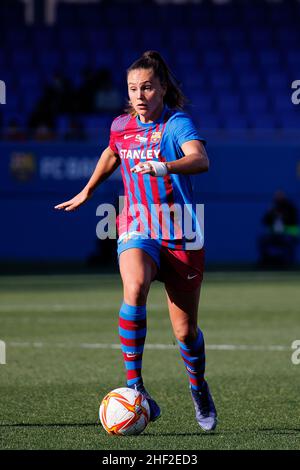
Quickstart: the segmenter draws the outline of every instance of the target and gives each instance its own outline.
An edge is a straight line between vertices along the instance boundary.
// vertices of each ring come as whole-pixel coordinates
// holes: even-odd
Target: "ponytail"
[[[154,75],[159,78],[161,84],[166,86],[166,93],[164,97],[164,103],[171,108],[182,110],[187,102],[186,98],[181,90],[180,85],[178,81],[160,54],[156,51],[151,51],[151,50],[143,53],[141,57],[134,62],[127,70],[127,76],[132,70],[141,69],[153,69]],[[135,111],[129,102],[126,112],[134,115]]]

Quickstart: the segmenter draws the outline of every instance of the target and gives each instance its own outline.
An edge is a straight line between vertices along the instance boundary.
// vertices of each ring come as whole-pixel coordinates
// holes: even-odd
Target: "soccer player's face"
[[[159,78],[155,76],[152,69],[136,69],[129,72],[127,82],[128,80],[128,93],[131,104],[139,116],[142,122],[150,122],[159,118],[163,108],[163,100],[165,93],[165,88],[161,83]]]

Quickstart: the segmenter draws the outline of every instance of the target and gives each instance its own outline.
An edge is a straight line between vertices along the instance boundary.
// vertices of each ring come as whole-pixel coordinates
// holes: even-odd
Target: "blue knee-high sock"
[[[198,327],[198,331],[197,338],[193,341],[188,344],[178,341],[179,346],[181,355],[185,365],[188,375],[190,383],[191,388],[195,390],[200,391],[203,385],[204,380],[205,366],[205,348],[204,339],[202,331]]]
[[[119,333],[126,372],[127,384],[128,386],[136,383],[142,381],[142,377],[141,373],[142,367],[142,359],[147,329],[146,318],[146,305],[142,306],[132,306],[123,302],[119,314]]]

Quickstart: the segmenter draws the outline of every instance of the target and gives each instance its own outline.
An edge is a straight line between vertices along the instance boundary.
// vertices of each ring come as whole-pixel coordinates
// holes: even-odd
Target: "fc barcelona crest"
[[[161,140],[162,133],[160,132],[153,132],[151,136],[150,142],[153,143],[155,143]]]

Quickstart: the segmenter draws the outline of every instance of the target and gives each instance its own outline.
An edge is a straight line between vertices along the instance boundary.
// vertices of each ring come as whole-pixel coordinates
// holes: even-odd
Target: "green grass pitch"
[[[123,437],[107,435],[98,422],[98,410],[101,399],[110,390],[124,385],[125,376],[117,331],[119,306],[122,300],[122,286],[118,275],[29,276],[0,278],[0,339],[6,342],[6,365],[0,365],[0,449],[83,449],[126,450],[130,449],[157,450],[246,449],[300,449],[299,401],[300,367],[291,362],[293,340],[300,339],[299,307],[300,303],[299,273],[207,273],[203,284],[199,313],[199,324],[204,332],[207,348],[207,378],[214,396],[219,415],[219,424],[214,434],[204,434],[196,423],[188,386],[188,379],[171,331],[163,285],[157,282],[152,285],[148,301],[148,333],[143,365],[145,385],[162,408],[162,416],[156,423],[150,423],[141,436]]]

